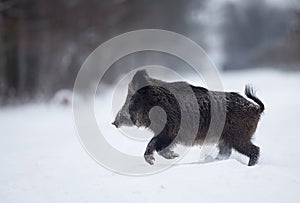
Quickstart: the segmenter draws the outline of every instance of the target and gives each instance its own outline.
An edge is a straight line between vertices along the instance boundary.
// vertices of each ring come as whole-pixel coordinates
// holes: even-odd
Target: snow
[[[0,202],[127,202],[252,202],[299,202],[300,198],[298,194],[300,186],[300,154],[297,149],[300,142],[299,132],[300,98],[299,94],[300,84],[300,72],[279,72],[271,70],[253,70],[250,71],[233,72],[221,74],[225,90],[243,92],[244,85],[250,83],[256,87],[258,97],[264,101],[266,108],[256,133],[254,142],[261,147],[261,157],[257,166],[251,167],[246,166],[247,158],[237,153],[233,153],[229,160],[207,162],[199,161],[198,149],[192,149],[186,157],[169,169],[153,175],[140,177],[126,176],[114,173],[98,165],[86,152],[81,145],[74,126],[72,110],[71,106],[62,106],[56,103],[44,104],[34,104],[16,107],[8,107],[0,109],[0,163]],[[119,131],[121,145],[126,151],[126,145],[122,144],[124,139]],[[139,150],[145,147],[143,142],[139,142],[141,146]],[[113,119],[111,114],[111,120],[102,120],[109,123]],[[114,128],[115,133],[119,132]],[[113,142],[117,142],[116,138]]]

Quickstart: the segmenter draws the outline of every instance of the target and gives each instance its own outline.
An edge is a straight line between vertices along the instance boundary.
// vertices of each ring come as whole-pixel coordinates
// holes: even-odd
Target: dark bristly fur
[[[214,102],[218,102],[225,100],[226,112],[226,117],[224,127],[218,144],[219,152],[218,159],[229,158],[232,148],[249,157],[249,161],[248,166],[256,165],[259,155],[259,147],[255,146],[251,141],[261,114],[264,110],[264,105],[255,95],[251,86],[246,86],[245,91],[245,95],[259,105],[254,104],[237,93],[231,92],[225,92],[210,91],[202,87],[197,87],[184,82],[177,82],[169,83],[149,77],[145,70],[141,70],[136,73],[129,85],[127,98],[125,103],[121,110],[119,111],[113,124],[117,127],[124,125],[130,126],[134,125],[138,126],[143,126],[151,129],[155,135],[148,144],[144,156],[146,161],[150,164],[154,164],[154,151],[165,158],[170,159],[179,156],[171,150],[176,144],[181,144],[189,146],[202,144],[208,132],[211,122],[212,115],[211,109]],[[191,113],[187,120],[182,119],[182,113],[191,112],[192,108],[193,95],[198,104],[197,108],[201,117],[196,117]],[[160,113],[150,111],[154,107],[159,107],[163,109],[166,115],[166,118]],[[198,127],[197,136],[193,137],[191,129],[194,129]],[[180,106],[177,100],[178,96],[184,99],[184,103]],[[193,126],[195,119],[199,119],[199,126]],[[179,128],[183,133],[178,136]],[[173,93],[177,93],[177,98]]]

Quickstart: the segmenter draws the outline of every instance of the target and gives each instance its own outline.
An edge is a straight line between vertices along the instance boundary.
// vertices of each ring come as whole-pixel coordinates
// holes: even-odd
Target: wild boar
[[[233,92],[225,92],[211,91],[205,88],[191,85],[185,82],[174,82],[170,83],[155,79],[150,77],[144,69],[136,72],[132,80],[129,84],[127,97],[124,105],[118,113],[113,123],[117,128],[123,126],[142,126],[148,128],[154,132],[154,136],[148,144],[144,156],[145,160],[150,164],[154,164],[154,152],[157,151],[157,153],[167,159],[172,159],[179,156],[171,149],[178,144],[182,144],[188,146],[201,145],[207,135],[211,123],[212,113],[211,115],[212,102],[218,102],[218,100],[225,99],[226,116],[223,128],[221,135],[214,135],[220,137],[218,144],[219,152],[218,159],[229,158],[233,149],[249,157],[248,167],[256,164],[258,160],[260,152],[260,148],[252,143],[251,141],[261,115],[265,108],[263,103],[255,95],[253,89],[249,86],[245,86],[245,95],[256,103],[253,103],[237,93]],[[188,88],[191,89],[197,101],[199,116],[199,126],[191,126],[191,122],[187,121],[183,122],[181,116],[182,108],[172,92],[174,90],[184,98],[185,108],[188,109],[192,100]],[[155,115],[151,120],[149,114],[152,108],[159,106],[165,111],[166,117],[164,122],[161,115]],[[196,127],[198,128],[196,136],[192,137],[189,133],[189,130]],[[177,137],[181,127],[187,130],[183,130],[183,135]],[[196,119],[192,115],[190,119]]]

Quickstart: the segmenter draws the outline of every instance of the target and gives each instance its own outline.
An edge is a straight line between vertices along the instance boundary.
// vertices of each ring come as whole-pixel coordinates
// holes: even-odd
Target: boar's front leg
[[[156,149],[157,137],[153,137],[155,138],[152,138],[150,142],[148,144],[146,150],[144,154],[144,157],[146,161],[147,162],[151,165],[155,164],[154,163],[155,159],[153,154]]]
[[[167,148],[163,149],[164,150],[158,152],[158,154],[162,156],[166,159],[173,159],[180,156],[179,155],[179,154],[176,153],[168,148]]]
[[[160,155],[167,159],[172,159],[178,157],[179,155],[170,150],[168,147],[172,142],[173,141],[166,136],[163,136],[161,133],[160,135],[153,137],[149,143],[148,144],[145,152],[144,155],[145,160],[151,165],[153,165],[155,160],[154,155],[154,151],[157,151],[159,155]]]

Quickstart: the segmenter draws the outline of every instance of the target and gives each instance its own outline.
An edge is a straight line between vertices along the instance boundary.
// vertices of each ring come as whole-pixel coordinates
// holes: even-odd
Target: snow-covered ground
[[[251,167],[246,166],[247,159],[238,153],[234,153],[229,160],[207,163],[199,161],[197,150],[190,151],[189,159],[184,159],[174,166],[167,170],[150,176],[135,177],[116,174],[98,165],[85,151],[77,138],[73,120],[72,108],[52,104],[19,106],[21,107],[0,108],[0,202],[104,202],[138,202],[245,202],[299,202],[300,176],[300,157],[299,148],[300,138],[299,133],[300,97],[299,93],[300,85],[300,73],[291,72],[285,73],[268,70],[235,72],[223,74],[222,78],[225,90],[243,92],[244,84],[251,83],[256,87],[258,96],[264,101],[266,108],[255,136],[255,143],[261,147],[261,157],[258,165]],[[146,147],[142,144],[141,148]]]

